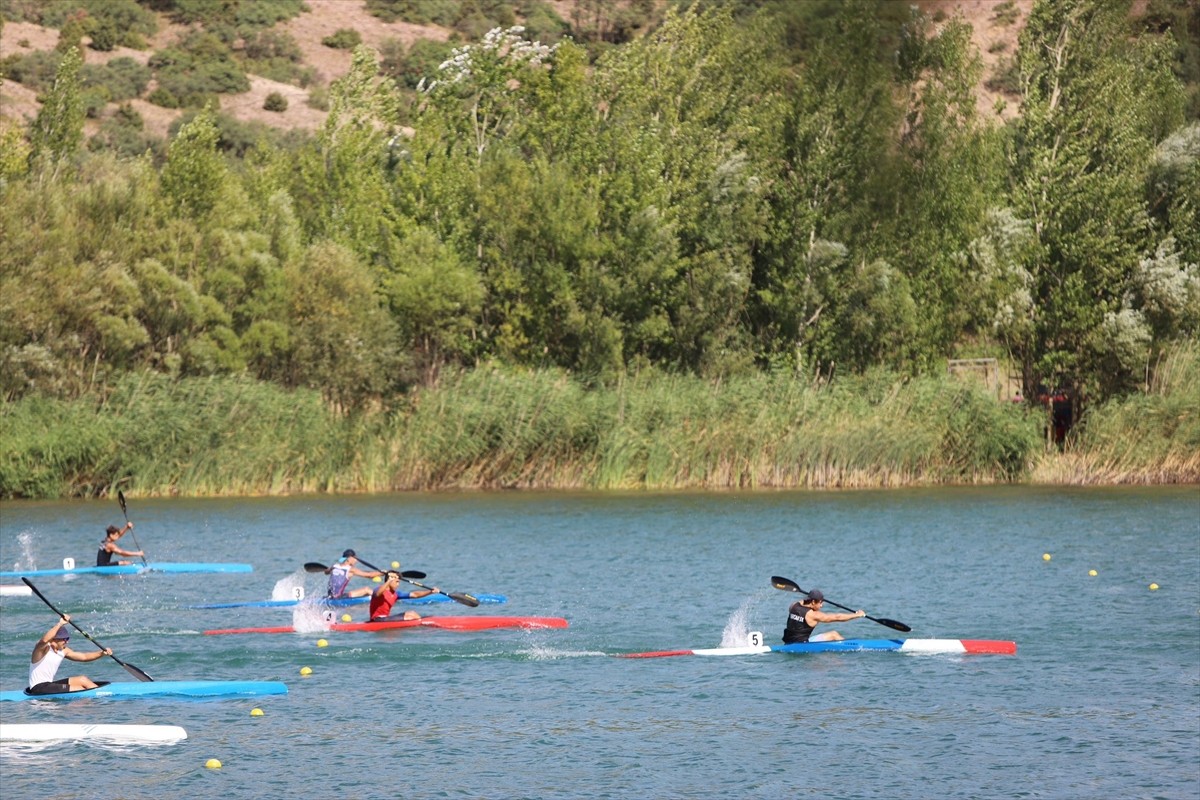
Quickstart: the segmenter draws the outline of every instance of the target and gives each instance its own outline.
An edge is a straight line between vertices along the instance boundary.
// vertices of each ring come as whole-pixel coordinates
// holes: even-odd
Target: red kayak
[[[519,628],[532,629],[569,627],[566,619],[556,617],[512,616],[429,616],[414,620],[392,619],[376,622],[328,623],[327,631],[371,631],[423,627],[430,627],[451,630],[470,631],[500,628]],[[293,626],[276,626],[209,630],[203,632],[208,635],[262,633],[296,633]]]

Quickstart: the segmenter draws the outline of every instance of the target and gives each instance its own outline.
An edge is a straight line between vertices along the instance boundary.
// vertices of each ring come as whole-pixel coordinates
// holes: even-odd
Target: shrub
[[[322,39],[322,44],[328,47],[347,50],[352,49],[363,42],[361,36],[356,30],[344,28],[338,30],[333,34]]]
[[[275,112],[282,112],[287,110],[288,106],[288,101],[283,95],[278,92],[272,92],[267,95],[263,106],[264,110]]]

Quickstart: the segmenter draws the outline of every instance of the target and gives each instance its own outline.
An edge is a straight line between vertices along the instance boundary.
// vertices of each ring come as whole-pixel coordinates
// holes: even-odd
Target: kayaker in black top
[[[785,644],[826,641],[841,641],[844,637],[836,631],[830,631],[812,636],[817,624],[824,623],[849,621],[866,616],[862,609],[853,613],[828,613],[820,610],[824,602],[823,594],[818,588],[807,592],[807,598],[790,605],[787,623],[782,639]]]
[[[128,565],[134,562],[120,560],[112,561],[114,555],[128,557],[144,557],[144,552],[140,550],[128,551],[120,548],[116,543],[124,534],[133,528],[133,522],[127,522],[124,528],[118,528],[114,525],[108,526],[105,538],[101,543],[97,553],[96,566],[99,567]]]

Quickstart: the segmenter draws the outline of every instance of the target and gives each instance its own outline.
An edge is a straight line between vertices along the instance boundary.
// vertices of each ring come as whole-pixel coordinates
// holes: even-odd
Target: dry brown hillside
[[[401,22],[386,23],[367,13],[365,0],[306,0],[309,11],[278,26],[293,36],[302,52],[305,65],[317,69],[320,85],[326,85],[349,70],[350,52],[324,46],[320,40],[341,28],[357,29],[366,44],[377,47],[387,38],[409,43],[420,38],[447,39],[449,31],[433,26],[419,26]],[[917,0],[917,6],[941,19],[959,15],[974,28],[974,40],[985,63],[987,75],[1004,58],[1011,57],[1021,27],[1034,0]],[[317,130],[326,114],[307,105],[308,89],[251,75],[249,92],[221,96],[221,110],[239,120],[261,122],[278,128]],[[0,34],[0,59],[13,53],[53,49],[58,39],[58,31],[31,24],[7,22]],[[38,105],[35,92],[6,79],[0,85],[0,117],[27,121],[36,116]],[[159,20],[160,30],[145,52],[121,48],[104,54],[85,47],[84,57],[88,63],[102,63],[122,55],[145,63],[152,51],[170,45],[182,30],[164,17]],[[183,111],[158,107],[141,99],[131,103],[143,117],[148,133],[165,137],[168,127]],[[289,101],[284,112],[265,111],[263,107],[266,95],[276,91]],[[980,110],[990,115],[997,96],[980,86]],[[575,0],[551,0],[560,15],[569,20]],[[88,132],[93,134],[101,121],[88,120]]]

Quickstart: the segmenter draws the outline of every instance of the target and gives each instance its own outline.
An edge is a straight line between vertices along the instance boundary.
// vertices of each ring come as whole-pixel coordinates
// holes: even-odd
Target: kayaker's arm
[[[827,623],[851,621],[866,616],[865,611],[861,610],[851,613],[829,613],[815,610],[811,610],[807,612],[809,617],[819,623]]]

